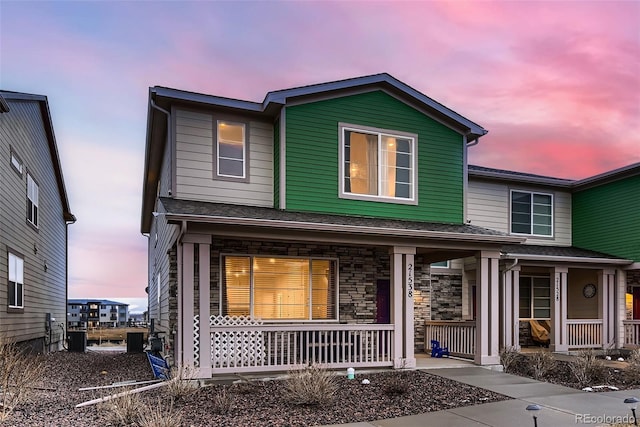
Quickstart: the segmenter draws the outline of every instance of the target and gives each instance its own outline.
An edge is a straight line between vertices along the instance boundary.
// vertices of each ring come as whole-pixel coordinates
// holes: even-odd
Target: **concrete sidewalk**
[[[435,426],[452,427],[481,426],[510,427],[520,425],[524,427],[533,425],[532,415],[525,410],[528,405],[536,403],[543,408],[537,414],[538,427],[557,427],[583,425],[600,426],[624,422],[633,422],[631,413],[623,402],[626,397],[635,396],[640,398],[640,389],[620,391],[589,393],[583,391],[482,368],[477,366],[426,370],[432,374],[499,393],[514,398],[509,400],[446,410],[398,418],[347,424],[342,424],[341,427],[416,427]]]

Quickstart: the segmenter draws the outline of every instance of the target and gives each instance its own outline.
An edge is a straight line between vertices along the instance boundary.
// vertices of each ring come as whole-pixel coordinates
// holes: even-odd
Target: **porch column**
[[[623,322],[626,318],[626,293],[627,275],[625,270],[617,270],[615,289],[615,299],[616,303],[615,308],[616,313],[615,316],[615,334],[616,348],[623,348],[625,343],[625,330]]]
[[[392,247],[391,252],[391,281],[392,295],[391,314],[394,324],[394,368],[408,368],[416,366],[414,350],[414,304],[413,300],[414,288],[414,273],[415,267],[414,258],[416,247]]]
[[[502,327],[502,343],[505,348],[511,347],[520,350],[519,339],[519,277],[521,269],[519,265],[515,265],[504,270],[503,284],[502,305],[501,310],[503,314]]]
[[[567,290],[568,268],[564,267],[556,267],[551,269],[551,273],[553,278],[553,283],[551,303],[551,337],[550,350],[553,352],[564,352],[568,351],[568,341],[566,324],[567,318]]]
[[[598,285],[600,291],[599,308],[599,318],[603,321],[602,330],[602,342],[603,348],[608,348],[615,343],[615,269],[602,269],[598,277]]]
[[[177,365],[186,366],[193,366],[194,362],[194,325],[193,325],[194,311],[194,244],[182,242],[182,278],[181,297],[178,302],[178,312],[181,313],[181,331],[179,331],[181,346],[181,351],[178,356]]]
[[[499,252],[482,251],[476,256],[477,262],[476,277],[476,287],[478,306],[478,310],[476,324],[476,345],[474,363],[481,365],[500,364],[499,349],[499,336],[500,332],[499,317],[499,263],[498,265]]]

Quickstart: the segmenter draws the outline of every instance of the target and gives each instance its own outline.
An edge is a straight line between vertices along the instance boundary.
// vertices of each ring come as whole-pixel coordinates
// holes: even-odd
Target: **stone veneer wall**
[[[431,300],[431,320],[443,320],[462,321],[462,276],[449,274],[435,274],[431,276],[431,289],[432,295],[437,296]]]
[[[172,352],[175,352],[175,336],[173,331],[177,331],[178,327],[177,320],[177,312],[178,308],[177,293],[178,284],[177,275],[177,248],[175,243],[168,252],[169,264],[168,298],[169,308],[169,334],[165,338]],[[177,355],[173,354],[175,361]]]
[[[214,239],[211,246],[211,314],[219,314],[220,300],[220,272],[221,254],[312,257],[338,258],[339,288],[339,322],[344,323],[375,323],[377,311],[376,305],[377,279],[389,279],[390,271],[390,257],[387,248],[344,246],[279,242],[252,241],[250,242],[227,239],[219,240]]]
[[[424,263],[420,257],[416,256],[415,263],[414,276],[414,351],[419,352],[424,352],[427,347],[425,344],[425,321],[431,320],[431,286],[430,267],[429,263]]]

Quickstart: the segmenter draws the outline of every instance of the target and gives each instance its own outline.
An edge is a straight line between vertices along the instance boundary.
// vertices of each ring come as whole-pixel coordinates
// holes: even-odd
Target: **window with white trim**
[[[340,197],[364,200],[374,200],[398,203],[416,203],[416,168],[415,164],[417,135],[405,133],[365,127],[357,127],[349,125],[340,125],[340,144],[341,180]]]
[[[9,308],[24,308],[24,260],[19,256],[10,252],[8,254],[8,302]]]
[[[539,236],[553,236],[553,196],[549,194],[511,190],[511,233]]]
[[[222,263],[221,311],[223,315],[251,316],[265,320],[337,320],[337,261],[330,259],[248,256],[224,256]]]
[[[11,151],[11,165],[16,172],[21,176],[22,176],[23,170],[23,165],[22,161],[17,155],[15,152]]]
[[[27,220],[36,227],[38,227],[39,221],[38,219],[39,215],[39,187],[30,174],[27,174]]]
[[[217,120],[216,131],[215,163],[216,168],[215,172],[216,178],[247,179],[247,163],[246,124],[244,123],[222,120]]]
[[[521,276],[519,284],[519,317],[523,319],[550,319],[551,315],[551,292],[550,281],[548,277],[535,277]]]

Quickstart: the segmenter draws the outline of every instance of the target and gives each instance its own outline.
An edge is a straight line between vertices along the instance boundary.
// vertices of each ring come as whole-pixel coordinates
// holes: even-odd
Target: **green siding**
[[[572,199],[573,244],[578,247],[602,252],[640,262],[640,175],[628,178],[574,193]]]
[[[378,91],[321,101],[286,108],[286,192],[286,206],[288,210],[305,211],[393,218],[450,223],[463,223],[463,163],[465,148],[460,134],[428,117],[384,92]],[[339,170],[338,159],[339,143],[338,122],[413,133],[418,135],[418,205],[412,205],[344,199],[339,198]]]
[[[279,188],[280,180],[280,121],[278,117],[273,125],[274,131],[274,144],[273,155],[274,159],[273,163],[274,173],[273,177],[274,181],[273,186],[273,192],[274,208],[278,209],[280,201],[280,186]]]

